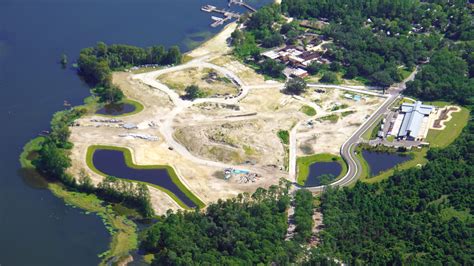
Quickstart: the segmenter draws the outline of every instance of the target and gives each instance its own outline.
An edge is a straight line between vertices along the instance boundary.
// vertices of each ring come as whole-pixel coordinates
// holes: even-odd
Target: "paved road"
[[[299,121],[291,130],[289,133],[289,166],[288,164],[289,172],[289,180],[292,182],[296,182],[296,169],[297,149],[297,140],[296,136],[297,132],[297,128],[301,125]]]
[[[348,165],[348,170],[345,176],[331,184],[331,186],[344,186],[348,185],[356,180],[360,177],[362,167],[361,163],[357,158],[353,150],[362,139],[362,135],[385,114],[393,103],[399,98],[401,93],[406,87],[406,82],[413,80],[418,70],[417,68],[412,74],[403,81],[401,83],[393,85],[387,92],[388,98],[384,102],[363,124],[341,147],[340,152],[342,157]],[[306,188],[313,192],[319,192],[324,190],[325,186],[320,186],[316,187]]]

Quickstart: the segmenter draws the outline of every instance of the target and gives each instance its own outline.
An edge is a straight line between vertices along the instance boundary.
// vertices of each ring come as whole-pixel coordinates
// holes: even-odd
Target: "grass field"
[[[133,162],[131,153],[129,149],[120,147],[111,146],[93,145],[88,148],[87,153],[86,160],[88,167],[96,173],[106,177],[106,175],[94,167],[92,160],[93,154],[95,150],[102,149],[115,150],[123,152],[125,156],[126,165],[131,168],[138,169],[166,169],[171,179],[182,192],[190,199],[200,208],[202,208],[206,205],[196,196],[182,183],[174,170],[171,166],[165,165],[135,165]],[[170,196],[174,200],[183,208],[190,209],[187,205],[182,202],[177,196],[167,189],[150,183],[145,183],[146,184],[154,187],[164,192]],[[132,181],[130,182],[144,183],[139,181]]]
[[[443,130],[436,130],[430,129],[427,136],[426,141],[430,143],[430,147],[443,148],[447,146],[453,142],[461,133],[463,129],[467,124],[469,119],[469,109],[462,107],[460,112],[452,113],[452,119],[446,123],[445,122],[446,128]],[[447,105],[443,103],[437,102],[437,104],[442,104]]]
[[[307,115],[308,116],[315,116],[317,113],[315,109],[309,106],[305,105],[301,107],[300,111]]]
[[[341,113],[342,117],[345,117],[354,113],[356,113],[356,111],[349,110],[351,111],[345,111]]]
[[[383,118],[382,117],[378,119],[377,122],[372,125],[362,136],[363,139],[366,140],[370,140],[375,138],[376,137],[382,122]]]
[[[336,123],[339,119],[339,115],[335,114],[331,114],[323,117],[321,117],[316,120],[323,121],[330,121],[332,123]]]
[[[347,170],[347,166],[343,159],[339,156],[331,154],[316,154],[311,156],[301,157],[297,158],[297,183],[300,185],[304,185],[309,175],[310,165],[316,162],[331,162],[336,161],[341,165],[342,169],[340,174],[334,181],[340,178],[346,174]]]

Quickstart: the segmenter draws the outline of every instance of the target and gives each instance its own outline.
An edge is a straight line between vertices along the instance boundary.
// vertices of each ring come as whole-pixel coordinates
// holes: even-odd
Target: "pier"
[[[227,21],[233,19],[238,19],[240,18],[240,14],[238,13],[222,9],[220,9],[214,6],[210,5],[206,5],[201,7],[201,10],[205,12],[212,13],[218,13],[224,15],[224,17],[223,18],[214,16],[210,17],[215,21],[211,24],[212,27],[216,27],[222,25]]]
[[[233,4],[245,7],[246,8],[252,12],[256,12],[257,10],[248,4],[246,3],[242,0],[229,0],[229,7]]]

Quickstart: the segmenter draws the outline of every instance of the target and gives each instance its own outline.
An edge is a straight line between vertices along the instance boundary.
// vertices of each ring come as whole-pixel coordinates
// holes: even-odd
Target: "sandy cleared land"
[[[378,108],[383,101],[383,98],[375,97],[369,97],[358,102],[343,98],[344,91],[339,90],[327,89],[325,94],[314,93],[306,97],[312,99],[325,111],[315,116],[312,127],[304,123],[299,127],[297,136],[298,142],[298,150],[297,155],[301,156],[319,153],[325,153],[338,154],[342,145],[365,120],[371,114]],[[319,119],[331,115],[337,115],[338,119],[337,122]],[[347,107],[332,111],[336,106]]]
[[[214,96],[236,95],[238,92],[238,87],[232,83],[230,79],[219,73],[209,68],[190,68],[184,70],[162,74],[163,75],[158,76],[159,81],[165,84],[169,87],[177,91],[180,95],[184,95],[186,87],[193,85],[197,85],[200,89],[207,97]],[[217,78],[210,78],[209,75],[215,75]]]
[[[373,97],[357,102],[343,98],[344,92],[336,88],[326,89],[324,93],[316,93],[314,88],[309,88],[305,95],[295,97],[281,93],[284,84],[265,80],[261,76],[231,57],[227,41],[237,24],[232,23],[212,39],[188,54],[192,59],[183,65],[140,74],[130,73],[114,73],[112,81],[120,87],[128,98],[141,102],[145,110],[131,116],[117,117],[124,123],[134,123],[138,129],[128,130],[116,124],[90,121],[101,117],[90,114],[78,120],[79,126],[72,127],[71,141],[75,144],[71,156],[73,165],[69,171],[75,176],[84,168],[97,184],[103,178],[87,168],[85,160],[87,148],[91,145],[101,144],[130,148],[135,164],[142,165],[169,165],[173,167],[184,184],[206,204],[222,198],[228,198],[244,192],[252,193],[257,188],[278,184],[279,179],[289,175],[285,167],[288,163],[288,146],[283,145],[277,135],[278,130],[294,130],[298,147],[293,149],[298,156],[310,153],[330,152],[336,154],[342,144],[382,102],[381,98]],[[204,98],[192,102],[181,99],[177,93],[156,78],[161,75],[173,73],[189,75],[186,71],[197,68],[211,68],[223,75],[234,78],[240,86],[238,97]],[[180,208],[168,195],[151,187],[152,201],[157,214],[164,214],[168,208],[175,210]],[[228,167],[248,170],[259,175],[255,182],[242,182],[237,176],[227,180],[223,180],[223,170]],[[129,133],[156,136],[158,140],[152,141],[120,136]],[[316,115],[311,117],[301,111],[303,106],[308,106],[316,110]],[[337,122],[319,120],[329,115],[338,116]],[[311,129],[307,124],[310,119],[314,125]],[[345,106],[337,111],[333,107],[341,105]]]
[[[186,54],[194,58],[203,57],[205,56],[210,58],[214,57],[218,57],[221,55],[226,54],[231,52],[231,49],[228,44],[228,40],[237,27],[237,23],[233,22],[225,26],[223,30],[218,34],[209,40],[207,41],[197,48]]]

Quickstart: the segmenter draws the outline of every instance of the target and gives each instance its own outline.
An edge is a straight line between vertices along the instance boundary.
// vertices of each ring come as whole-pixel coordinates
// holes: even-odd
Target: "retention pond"
[[[370,176],[375,176],[394,167],[399,164],[411,159],[411,157],[403,154],[397,153],[378,152],[363,150],[362,153],[363,157],[367,162],[370,169]]]
[[[96,114],[116,116],[134,112],[137,109],[134,105],[126,103],[121,103],[119,104],[108,104],[96,111]]]
[[[122,151],[107,149],[98,149],[94,151],[92,160],[94,167],[98,170],[107,175],[119,178],[150,183],[169,190],[185,204],[190,207],[196,207],[196,204],[184,194],[172,180],[167,170],[158,168],[152,169],[141,169],[129,167],[126,163],[124,154]]]
[[[341,174],[342,168],[338,162],[334,161],[335,162],[316,162],[310,165],[310,169],[308,177],[305,183],[305,187],[313,187],[322,185],[322,180],[326,183],[333,180]]]

